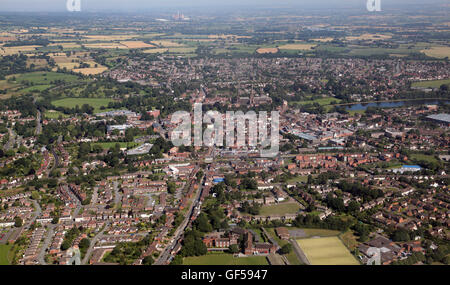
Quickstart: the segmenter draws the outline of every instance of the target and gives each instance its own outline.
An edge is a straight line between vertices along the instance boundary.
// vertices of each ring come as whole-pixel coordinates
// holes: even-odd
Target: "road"
[[[87,264],[92,253],[94,249],[95,244],[99,241],[98,240],[102,238],[104,234],[103,235],[104,231],[102,229],[95,237],[90,240],[90,245],[81,263],[83,265]],[[104,229],[108,228],[111,222],[109,220],[105,225]]]
[[[38,109],[37,111],[36,124],[36,135],[40,135],[42,132],[42,125],[41,121],[42,117],[41,113]]]
[[[307,265],[311,265],[311,264],[304,253],[299,246],[297,242],[293,239],[290,240],[290,241],[293,246],[294,250],[294,251],[299,259],[300,260],[305,264]]]
[[[119,204],[121,201],[121,196],[119,192],[119,183],[116,181],[113,182],[114,198],[114,204],[115,206],[119,205]]]
[[[200,186],[196,193],[196,195],[187,213],[184,220],[175,232],[173,240],[173,242],[166,247],[164,251],[155,262],[154,264],[157,265],[166,265],[171,256],[171,252],[178,242],[180,238],[181,237],[188,226],[193,213],[195,208],[199,204],[202,191],[202,184],[200,184]]]
[[[50,224],[47,229],[46,237],[45,238],[42,246],[38,255],[37,259],[40,265],[46,265],[45,257],[47,250],[50,245],[53,238],[54,233],[54,229],[56,226],[57,225]]]
[[[14,147],[16,135],[12,129],[10,128],[8,128],[9,135],[9,139],[7,143],[5,144],[4,149],[6,151],[12,149]]]

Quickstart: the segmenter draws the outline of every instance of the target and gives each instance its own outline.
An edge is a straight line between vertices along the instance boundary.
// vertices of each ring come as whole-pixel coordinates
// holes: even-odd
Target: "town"
[[[212,19],[204,14],[185,16],[184,12],[137,16],[131,21],[125,17],[97,19],[94,15],[74,19],[72,28],[60,17],[46,25],[34,15],[20,23],[7,14],[0,16],[0,265],[248,265],[425,265],[450,263],[450,199],[449,190],[450,132],[450,74],[448,28],[441,21],[449,7],[421,16],[431,23],[425,32],[418,32],[403,13],[383,16],[393,29],[388,29],[376,19],[370,19],[373,28],[363,28],[364,15],[351,20],[331,16],[273,17],[267,20],[276,25],[273,29],[247,14]],[[210,124],[203,121],[197,129],[210,133],[215,122],[235,130],[226,119],[226,111],[279,113],[279,151],[272,157],[261,156],[261,144],[241,144],[233,139],[221,145],[195,145],[193,135],[185,144],[176,146],[171,139],[180,125],[172,120],[176,111],[187,111],[195,130],[194,104],[201,104],[202,112],[217,111],[220,117]],[[254,130],[250,122],[244,121],[246,143]],[[257,134],[261,135],[261,120],[259,116]],[[224,134],[212,132],[214,139]]]

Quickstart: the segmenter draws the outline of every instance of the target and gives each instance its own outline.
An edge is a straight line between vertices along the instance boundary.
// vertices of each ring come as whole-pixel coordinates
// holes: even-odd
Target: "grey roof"
[[[440,114],[439,114],[427,116],[427,118],[439,121],[444,121],[442,122],[450,123],[450,114],[442,113]]]

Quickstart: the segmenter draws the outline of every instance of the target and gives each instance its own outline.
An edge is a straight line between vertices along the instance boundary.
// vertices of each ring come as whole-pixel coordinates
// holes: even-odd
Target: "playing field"
[[[297,203],[293,202],[283,202],[285,203],[281,203],[272,205],[265,205],[261,208],[260,215],[266,216],[267,215],[278,215],[289,214],[293,214],[297,213],[300,209],[300,207]]]
[[[344,245],[338,237],[323,237],[321,238],[298,239],[297,242],[300,247],[312,265],[359,265],[359,263]]]
[[[107,107],[109,103],[114,101],[112,99],[102,98],[67,98],[63,99],[52,101],[52,104],[57,107],[60,107],[73,108],[77,105],[80,107],[85,104],[87,104],[95,108],[95,112],[99,112],[101,106]]]
[[[183,259],[183,265],[268,265],[268,262],[265,256],[235,257],[231,254],[221,253],[212,253],[203,256],[195,257],[187,257]]]
[[[11,245],[2,245],[4,244],[0,245],[0,265],[8,265],[10,264],[9,257],[8,259],[9,252],[12,247]]]

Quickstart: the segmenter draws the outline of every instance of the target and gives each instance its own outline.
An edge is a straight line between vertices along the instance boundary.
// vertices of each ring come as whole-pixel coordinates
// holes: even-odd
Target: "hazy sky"
[[[365,7],[366,0],[80,0],[82,11],[142,11],[150,10],[154,8],[212,7],[226,6],[231,7],[250,6],[255,5],[269,7],[280,7],[315,8],[354,8],[356,9]],[[66,11],[66,4],[67,0],[0,0],[0,11],[22,11],[31,12],[33,11],[40,12]],[[428,5],[431,3],[449,3],[449,0],[380,0],[383,6],[391,6],[394,4],[397,6],[405,5],[410,6],[412,3]]]

